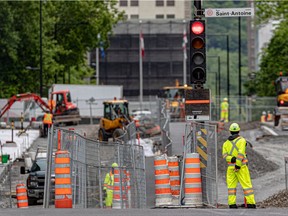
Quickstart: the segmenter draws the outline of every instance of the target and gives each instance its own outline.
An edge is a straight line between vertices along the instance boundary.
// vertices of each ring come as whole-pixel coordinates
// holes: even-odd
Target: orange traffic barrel
[[[185,205],[196,205],[194,206],[202,205],[202,192],[201,175],[200,162],[200,158],[198,153],[188,153],[186,154],[185,163],[185,179],[184,183],[185,189],[184,188],[185,196]]]
[[[155,183],[155,190],[156,200],[155,205],[157,206],[170,205],[172,204],[172,195],[170,185],[170,178],[166,156],[167,155],[160,155],[154,157],[154,163]]]
[[[17,207],[20,208],[28,208],[28,202],[27,189],[25,185],[23,184],[17,184],[16,187],[17,204]]]
[[[131,189],[130,176],[130,172],[128,170],[124,170],[125,180],[126,189],[125,192],[127,196],[126,203],[126,208],[131,208]]]
[[[115,209],[121,209],[122,207],[122,191],[119,190],[121,190],[120,173],[120,169],[117,167],[115,167],[114,170],[114,178],[113,195],[113,203],[112,208]]]
[[[170,185],[172,197],[172,201],[175,205],[179,204],[180,187],[180,181],[179,164],[178,157],[176,156],[171,156],[173,157],[168,157],[168,165],[170,180]]]
[[[72,193],[71,182],[70,161],[69,152],[67,151],[57,151],[55,155],[55,208],[72,208]]]

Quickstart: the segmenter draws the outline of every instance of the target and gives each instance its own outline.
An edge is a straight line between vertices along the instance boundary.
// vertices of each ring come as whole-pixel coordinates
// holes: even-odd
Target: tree
[[[288,17],[286,12],[288,8],[288,1],[256,1],[257,9],[257,20],[258,24],[266,23],[270,20],[280,20],[279,26],[275,29],[274,34],[272,38],[266,47],[261,51],[260,70],[256,74],[256,79],[252,80],[246,84],[247,89],[248,87],[249,94],[256,94],[259,96],[274,96],[276,95],[274,83],[275,79],[279,76],[279,72],[283,71],[284,74],[288,75],[287,71],[288,65],[288,40],[287,36],[288,32]]]
[[[63,83],[70,78],[71,83],[81,83],[84,77],[91,76],[94,72],[86,62],[86,53],[97,46],[99,42],[97,34],[101,33],[101,38],[104,42],[105,47],[109,47],[108,37],[112,32],[112,28],[118,21],[123,19],[123,13],[116,9],[117,0],[81,1],[42,1],[42,39],[43,43],[42,47],[43,51],[43,79],[44,89],[43,93],[47,96],[47,90],[55,81],[59,81],[61,77]],[[0,82],[1,86],[0,97],[9,97],[14,94],[30,91],[31,92],[39,92],[39,73],[40,59],[39,51],[40,31],[40,1],[0,1],[0,17],[1,21],[0,28]],[[27,65],[36,69],[33,70],[26,70]]]
[[[272,38],[270,42],[267,47],[263,50],[260,65],[260,70],[257,74],[256,80],[257,84],[256,91],[259,96],[271,96],[275,95],[275,88],[273,82],[279,75],[280,70],[284,74],[288,75],[288,36],[287,38],[288,30],[288,20],[283,20],[276,29]]]

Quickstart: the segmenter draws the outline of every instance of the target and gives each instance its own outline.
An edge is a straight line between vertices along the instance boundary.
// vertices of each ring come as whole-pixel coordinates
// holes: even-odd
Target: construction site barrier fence
[[[161,128],[161,148],[160,146],[161,153],[164,153],[171,157],[172,154],[172,141],[170,137],[170,130],[169,125],[170,121],[169,112],[166,108],[167,107],[166,100],[162,99],[158,99],[158,112],[157,117],[158,115],[159,124]]]
[[[48,140],[47,165],[46,176],[52,176],[54,172],[52,168],[52,158],[57,150],[68,151],[70,159],[72,198],[72,202],[73,208],[105,208],[103,186],[105,175],[110,172],[112,163],[118,163],[119,175],[118,175],[120,187],[119,187],[121,195],[118,205],[122,208],[146,208],[146,188],[145,165],[145,159],[143,147],[137,144],[135,126],[133,122],[127,128],[126,134],[123,141],[109,142],[103,142],[86,138],[81,132],[73,130],[68,130],[52,127],[49,133]],[[45,178],[44,200],[43,207],[48,208],[50,204],[50,194],[53,189],[50,184],[50,178]],[[125,174],[129,173],[129,183]]]
[[[218,182],[217,178],[218,174],[217,167],[217,126],[204,123],[193,122],[189,124],[186,124],[185,133],[185,140],[183,160],[182,159],[181,175],[180,198],[179,202],[180,204],[182,199],[187,200],[186,194],[187,190],[186,191],[187,184],[190,186],[188,182],[192,179],[189,177],[196,178],[192,180],[199,181],[199,173],[191,173],[191,171],[196,172],[198,165],[188,164],[187,165],[187,161],[193,161],[197,160],[195,154],[199,155],[200,169],[201,174],[202,200],[203,205],[211,206],[216,207],[218,203]],[[193,186],[197,186],[195,181]],[[197,190],[200,191],[198,184]],[[192,168],[189,170],[185,169],[187,168]],[[189,171],[188,173],[185,171]]]

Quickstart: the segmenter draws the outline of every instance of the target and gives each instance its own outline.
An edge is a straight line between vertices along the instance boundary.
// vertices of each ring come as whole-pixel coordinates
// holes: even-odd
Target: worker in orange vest
[[[43,123],[44,137],[47,137],[48,133],[48,128],[50,128],[53,122],[53,115],[48,111],[47,110],[43,117],[43,121],[42,119]]]
[[[263,111],[262,114],[261,118],[261,122],[266,122],[267,120],[267,115],[265,111]]]

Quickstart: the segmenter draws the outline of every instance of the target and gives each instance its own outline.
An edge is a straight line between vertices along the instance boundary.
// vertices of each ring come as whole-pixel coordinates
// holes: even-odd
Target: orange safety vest
[[[48,113],[49,114],[45,113],[44,115],[43,122],[45,124],[50,124],[51,126],[52,122],[53,115]]]

